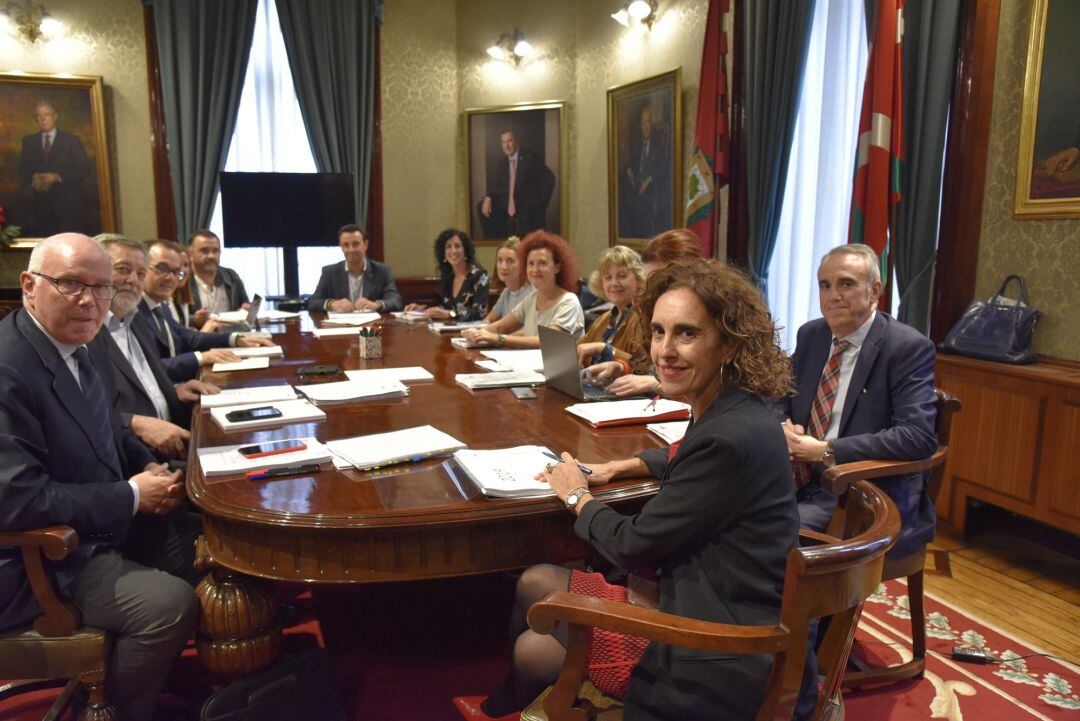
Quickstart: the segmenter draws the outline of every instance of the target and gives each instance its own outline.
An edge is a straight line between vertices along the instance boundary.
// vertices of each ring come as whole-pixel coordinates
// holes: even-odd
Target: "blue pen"
[[[561,458],[547,451],[543,451],[544,455],[555,460],[560,463],[563,462]],[[583,474],[587,475],[591,475],[593,472],[589,469],[579,464],[578,463],[577,467]]]

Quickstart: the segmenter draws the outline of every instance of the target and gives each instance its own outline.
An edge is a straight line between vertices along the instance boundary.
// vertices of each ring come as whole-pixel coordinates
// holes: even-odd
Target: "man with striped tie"
[[[112,631],[113,647],[108,670],[108,691],[123,720],[150,721],[171,665],[195,627],[198,604],[190,583],[158,569],[132,561],[126,552],[136,522],[149,517],[163,519],[180,505],[184,493],[179,471],[170,473],[120,420],[104,336],[98,335],[116,291],[106,251],[85,235],[61,234],[42,241],[32,252],[27,270],[19,276],[24,307],[0,319],[0,531],[20,531],[56,525],[70,525],[78,534],[79,546],[60,562],[48,562],[60,592],[72,600],[86,625]],[[41,613],[28,581],[18,549],[0,547],[0,630],[24,624]]]
[[[824,531],[837,501],[817,481],[824,468],[839,463],[871,459],[917,460],[930,456],[936,448],[934,378],[935,350],[932,342],[917,331],[876,309],[882,286],[877,255],[862,243],[836,246],[824,256],[818,269],[819,301],[823,318],[808,322],[799,329],[792,365],[797,394],[784,400],[781,408],[793,466],[802,527]],[[876,480],[900,509],[903,527],[891,554],[899,559],[934,538],[935,510],[925,492],[922,474]]]

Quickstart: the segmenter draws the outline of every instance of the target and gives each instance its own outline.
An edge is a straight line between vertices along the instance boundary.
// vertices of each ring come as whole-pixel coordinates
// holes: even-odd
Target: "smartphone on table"
[[[251,459],[274,455],[294,452],[306,450],[307,446],[301,441],[293,439],[293,440],[274,441],[255,444],[239,448],[238,451],[243,457]]]
[[[282,411],[272,406],[264,406],[253,408],[231,411],[225,414],[225,419],[231,422],[236,422],[267,419],[281,417]]]

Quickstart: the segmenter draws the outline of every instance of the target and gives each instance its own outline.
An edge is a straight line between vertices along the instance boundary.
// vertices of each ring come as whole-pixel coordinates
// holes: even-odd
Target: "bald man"
[[[125,721],[151,721],[168,670],[195,626],[198,605],[192,587],[178,577],[133,561],[124,552],[126,539],[142,519],[164,518],[179,506],[184,494],[179,472],[170,473],[120,420],[104,337],[98,335],[116,291],[107,252],[85,235],[61,234],[42,241],[32,252],[27,270],[19,275],[24,307],[0,320],[0,531],[22,531],[53,525],[71,525],[79,535],[79,546],[61,562],[49,563],[60,589],[78,608],[85,624],[113,632],[114,642],[108,678],[110,696]],[[13,548],[0,548],[0,630],[23,624],[42,613],[30,589],[20,554]]]

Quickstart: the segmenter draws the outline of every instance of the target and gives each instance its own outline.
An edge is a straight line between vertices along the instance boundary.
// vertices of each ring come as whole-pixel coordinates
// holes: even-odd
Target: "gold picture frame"
[[[652,77],[608,89],[608,114],[609,245],[624,244],[639,250],[656,234],[683,224],[682,194],[682,92],[681,67]]]
[[[91,235],[116,230],[104,105],[103,81],[100,76],[59,75],[3,71],[0,75],[0,204],[4,209],[5,223],[22,227],[24,233],[12,247],[32,248],[41,238],[63,231],[81,232]],[[49,147],[45,148],[44,131],[48,125],[48,106],[52,107]],[[38,119],[39,108],[43,119]]]
[[[464,115],[468,202],[469,232],[475,245],[490,246],[500,244],[512,235],[522,236],[540,227],[569,239],[568,218],[568,144],[565,100],[539,102],[466,109]],[[509,205],[510,157],[515,159],[513,216]],[[486,199],[490,199],[489,214],[484,213]],[[514,141],[513,148],[507,142],[511,135]]]
[[[1076,72],[1080,65],[1080,44],[1075,41],[1080,35],[1080,4],[1074,0],[1034,0],[1031,11],[1020,128],[1014,209],[1014,219],[1080,218],[1080,124],[1075,109],[1080,106],[1080,85],[1076,81]]]

